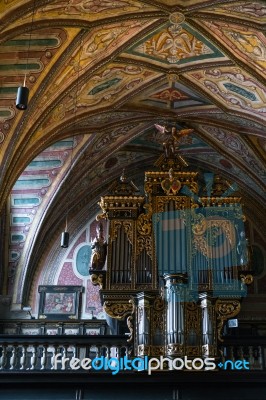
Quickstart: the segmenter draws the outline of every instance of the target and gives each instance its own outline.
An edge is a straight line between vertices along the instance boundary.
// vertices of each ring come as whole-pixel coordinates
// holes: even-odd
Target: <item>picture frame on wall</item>
[[[37,289],[40,294],[38,319],[61,320],[73,320],[78,319],[80,315],[81,301],[81,295],[83,290],[83,286],[68,286],[46,285],[42,285]]]

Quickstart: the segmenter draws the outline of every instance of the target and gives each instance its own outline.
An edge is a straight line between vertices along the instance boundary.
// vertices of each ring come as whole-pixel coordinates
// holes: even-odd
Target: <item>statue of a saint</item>
[[[90,263],[90,269],[93,270],[102,270],[105,264],[106,257],[107,253],[107,243],[103,235],[103,226],[101,222],[100,222],[96,228],[97,235],[96,237],[91,244],[92,251]]]
[[[179,142],[182,137],[190,134],[195,131],[193,130],[195,129],[183,129],[179,131],[178,132],[175,126],[171,127],[171,129],[155,124],[155,128],[166,137],[166,139],[163,143],[163,146],[166,158],[172,158],[175,156],[176,152],[178,149]]]

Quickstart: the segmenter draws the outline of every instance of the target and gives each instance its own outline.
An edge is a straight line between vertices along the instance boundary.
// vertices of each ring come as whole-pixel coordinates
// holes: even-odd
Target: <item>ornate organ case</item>
[[[222,329],[225,321],[237,315],[240,310],[240,300],[246,293],[246,283],[252,282],[252,277],[248,272],[248,264],[242,212],[239,197],[227,196],[228,188],[219,177],[212,181],[211,188],[209,181],[199,195],[198,176],[196,172],[184,172],[179,158],[167,159],[162,155],[156,163],[157,171],[146,172],[144,186],[145,196],[139,195],[136,187],[132,182],[128,182],[124,175],[110,188],[110,194],[101,198],[100,205],[103,212],[97,218],[106,218],[108,222],[108,254],[106,271],[93,272],[92,281],[101,286],[101,294],[104,307],[109,319],[127,321],[129,332],[129,339],[132,343],[134,355],[201,356],[216,356],[218,340],[222,340]]]

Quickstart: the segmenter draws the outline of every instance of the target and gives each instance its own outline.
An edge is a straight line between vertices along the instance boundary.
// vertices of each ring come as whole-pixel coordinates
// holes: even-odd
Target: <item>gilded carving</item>
[[[158,311],[162,311],[163,310],[165,305],[164,301],[161,296],[157,296],[154,301],[153,306],[154,310]]]
[[[197,346],[187,346],[186,351],[186,355],[189,356],[197,356],[199,353],[199,347]]]
[[[119,230],[123,227],[126,234],[130,243],[132,244],[133,242],[133,229],[132,222],[130,221],[120,221],[114,220],[116,221],[112,221],[112,228],[110,237],[111,241],[115,241],[113,240],[117,239],[118,233]]]
[[[117,239],[118,234],[118,230],[120,230],[122,226],[122,221],[112,221],[112,226],[111,224],[112,230],[111,228],[111,233],[110,237],[111,241],[115,241],[113,240]]]
[[[235,316],[240,312],[241,305],[239,300],[220,300],[218,299],[215,304],[215,310],[217,314],[218,323],[217,328],[218,339],[223,342],[223,338],[221,337],[223,325],[226,320]]]
[[[133,307],[132,303],[126,302],[128,303],[122,303],[115,302],[113,303],[109,301],[105,301],[103,305],[104,310],[110,317],[115,318],[120,320],[125,318],[125,316],[132,312],[133,308]]]
[[[134,327],[134,320],[132,315],[131,315],[127,317],[127,326],[129,330],[129,339],[128,337],[127,342],[131,343],[133,339]]]
[[[150,235],[151,233],[152,226],[151,225],[151,219],[149,214],[140,214],[137,221],[137,230],[139,234],[144,235]]]
[[[185,327],[186,335],[188,335],[192,331],[199,335],[200,333],[199,314],[199,310],[197,304],[194,302],[188,302],[184,304],[185,309],[186,323]]]
[[[127,342],[131,343],[133,341],[134,335],[134,316],[136,308],[135,303],[133,298],[129,300],[129,304],[133,305],[132,306],[132,308],[131,315],[127,317],[127,326],[129,330],[129,339],[128,337]]]
[[[213,356],[217,355],[217,353],[216,346],[207,344],[202,346],[202,356]]]
[[[137,352],[137,353],[139,356],[146,355],[150,355],[150,346],[149,346],[142,344],[140,345],[138,345]]]
[[[90,274],[90,279],[93,285],[96,286],[100,286],[100,290],[101,289],[103,288],[104,278],[103,274],[92,274],[91,276]]]
[[[161,186],[162,188],[167,195],[171,194],[176,195],[180,189],[181,187],[181,182],[173,176],[173,171],[172,167],[169,171],[169,177],[168,177],[163,180],[162,179]]]
[[[173,343],[166,345],[166,354],[171,356],[172,355],[183,355],[184,353],[184,346],[180,344],[171,344]]]
[[[131,284],[130,283],[128,284],[111,284],[111,289],[114,290],[129,290],[131,288]]]
[[[153,312],[153,332],[155,332],[157,328],[158,329],[161,331],[163,331],[164,325],[164,320],[163,313],[161,312]]]
[[[123,226],[126,234],[130,243],[133,244],[133,229],[132,222],[130,221],[123,221]]]
[[[253,281],[253,276],[250,274],[246,274],[248,275],[241,274],[240,277],[242,283],[248,285],[252,283]]]
[[[150,355],[156,357],[163,355],[164,355],[164,346],[150,346]]]
[[[152,249],[153,251],[152,244],[152,240],[150,236],[146,236],[146,235],[144,236],[137,236],[137,245],[136,254],[137,256],[142,252],[144,248],[146,249],[147,253],[152,260]]]
[[[105,201],[104,203],[104,199],[102,196],[100,202],[98,202],[98,204],[101,208],[103,212],[99,214],[96,216],[96,220],[99,221],[100,219],[104,219],[108,218],[108,214],[106,208]]]
[[[164,314],[165,308],[165,303],[164,299],[160,296],[156,296],[155,300],[154,298],[152,313],[152,332],[153,334],[157,331],[163,332],[164,328],[165,321],[164,318],[165,312]]]
[[[208,244],[208,238],[204,237],[205,232],[209,230],[211,237],[211,242],[215,242],[216,237],[220,235],[221,231],[225,233],[226,238],[230,243],[230,247],[234,248],[236,239],[234,226],[231,221],[224,219],[213,219],[209,220],[202,215],[198,213],[196,222],[192,226],[192,231],[194,234],[194,238],[193,243],[196,249],[202,253],[206,257],[212,258],[212,252],[213,246]]]
[[[144,186],[144,188],[145,194],[149,196],[149,198],[152,193],[152,188],[153,186],[151,182],[149,181],[145,181]]]
[[[189,208],[190,204],[190,199],[186,196],[157,196],[156,199],[156,212],[164,212],[165,210],[165,205],[172,201],[174,202],[174,206],[175,210],[180,210],[184,209]]]

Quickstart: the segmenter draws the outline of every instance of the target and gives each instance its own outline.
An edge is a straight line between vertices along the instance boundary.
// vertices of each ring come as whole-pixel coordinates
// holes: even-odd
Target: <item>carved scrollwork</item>
[[[191,191],[195,193],[196,194],[197,194],[199,190],[197,182],[193,181],[191,182],[190,182],[189,186]]]
[[[145,237],[141,236],[138,236],[137,239],[137,248],[136,255],[138,256],[143,250],[145,246]]]
[[[165,303],[162,297],[160,296],[156,296],[153,303],[152,322],[152,328],[154,332],[159,329],[162,332],[164,328],[164,313]]]
[[[108,214],[107,212],[105,203],[103,198],[101,198],[101,200],[102,201],[98,202],[98,204],[101,208],[103,212],[99,214],[96,216],[96,220],[99,221],[101,219],[106,219],[108,218]]]
[[[154,306],[154,310],[159,311],[163,311],[165,305],[164,301],[161,296],[157,296],[154,301],[153,308]]]
[[[217,314],[218,323],[217,326],[217,330],[218,338],[222,343],[223,339],[221,336],[221,332],[223,327],[223,325],[226,320],[235,316],[240,312],[241,305],[239,300],[217,300],[215,306],[215,310]]]
[[[92,274],[91,276],[90,274],[90,279],[93,285],[96,286],[100,286],[100,290],[101,289],[103,288],[104,280],[104,275],[102,274]]]
[[[166,354],[171,356],[172,355],[183,355],[184,353],[184,346],[179,344],[175,344],[171,343],[166,346]]]
[[[137,221],[137,230],[140,235],[150,235],[151,233],[152,227],[151,222],[151,218],[149,214],[140,214]]]
[[[129,300],[129,304],[133,305],[132,306],[132,309],[131,314],[127,319],[127,326],[129,330],[129,338],[127,340],[128,343],[131,343],[133,341],[134,335],[134,316],[133,318],[136,308],[135,303],[133,298]]]
[[[139,356],[146,355],[150,355],[150,346],[145,345],[141,344],[142,345],[138,345],[137,352]]]
[[[123,226],[126,234],[130,243],[133,244],[133,235],[132,222],[127,221],[123,221]]]
[[[155,357],[158,356],[156,357],[163,355],[164,355],[164,346],[150,346],[150,355]]]
[[[241,282],[247,285],[250,285],[253,281],[253,276],[251,274],[243,275],[245,274],[240,274],[240,276]]]
[[[156,201],[156,212],[164,212],[165,208],[165,205],[169,203],[171,201],[175,202],[174,203],[175,210],[180,210],[184,209],[189,208],[190,203],[190,199],[188,197],[184,196],[157,196]]]
[[[126,302],[128,303],[118,303],[116,302],[114,303],[107,301],[103,304],[104,311],[111,317],[114,318],[121,320],[125,318],[128,314],[132,313],[133,307],[132,303]]]
[[[190,331],[194,331],[198,334],[200,334],[200,325],[198,308],[197,304],[194,302],[187,302],[189,303],[185,303],[186,323],[186,329],[185,327],[186,332],[187,336],[188,335]]]
[[[189,356],[197,356],[199,353],[199,347],[197,346],[187,346],[186,353]]]
[[[130,243],[132,244],[133,242],[133,231],[132,222],[130,221],[114,221],[112,227],[112,234],[110,238],[112,242],[113,241],[116,239],[117,239],[118,233],[119,230],[123,227],[126,234]]]
[[[138,256],[143,250],[145,248],[149,257],[152,259],[152,250],[153,252],[152,244],[152,240],[150,236],[144,236],[142,235],[137,237],[137,248],[136,255]]]
[[[131,284],[111,284],[111,290],[129,290],[131,288]]]
[[[152,325],[153,330],[156,331],[158,328],[161,331],[163,331],[164,325],[164,318],[162,312],[153,312]]]
[[[236,242],[234,226],[233,226],[232,222],[218,217],[216,220],[209,220],[208,217],[206,219],[202,214],[198,214],[195,219],[195,223],[192,226],[192,230],[194,237],[193,243],[196,249],[202,253],[206,257],[211,257],[213,245],[208,243],[206,236],[205,238],[205,233],[208,229],[211,233],[211,239],[214,243],[217,237],[223,232],[233,248]],[[220,245],[221,248],[224,245]]]
[[[127,342],[131,343],[133,339],[134,327],[133,320],[133,316],[131,315],[127,317],[127,326],[129,330],[129,339],[128,337]]]
[[[122,223],[121,221],[115,221],[113,222],[112,223],[112,235],[110,237],[111,241],[114,241],[116,238],[117,240],[118,230],[121,229]]]
[[[147,182],[147,180],[144,184],[144,190],[146,194],[146,195],[150,196],[152,193],[152,184],[151,182]]]

